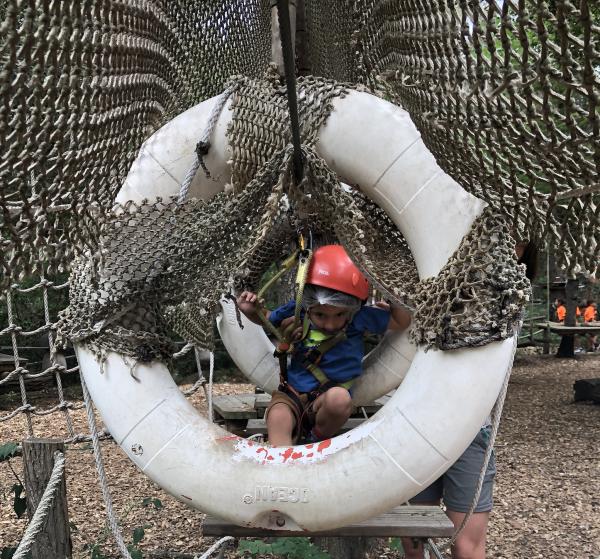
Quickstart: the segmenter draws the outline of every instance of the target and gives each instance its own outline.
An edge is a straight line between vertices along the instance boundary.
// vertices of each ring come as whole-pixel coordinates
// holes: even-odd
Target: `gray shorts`
[[[475,493],[480,472],[484,458],[490,433],[490,427],[481,429],[475,439],[448,471],[427,488],[410,500],[412,504],[435,501],[442,499],[447,508],[452,511],[466,513],[469,509]],[[492,510],[493,502],[493,487],[496,471],[495,456],[492,452],[485,476],[480,497],[474,512],[488,512]]]

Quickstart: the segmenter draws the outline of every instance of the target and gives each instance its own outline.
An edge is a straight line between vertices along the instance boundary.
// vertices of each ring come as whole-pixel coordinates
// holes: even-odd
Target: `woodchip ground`
[[[494,508],[489,533],[488,557],[499,559],[527,559],[600,558],[600,406],[589,403],[573,403],[573,381],[583,378],[600,377],[600,355],[587,355],[576,360],[530,355],[518,356],[511,380],[501,427],[496,445],[498,469]],[[103,442],[103,449],[106,468],[115,504],[122,523],[126,541],[131,542],[133,528],[144,527],[145,533],[139,546],[146,558],[192,558],[193,554],[207,549],[215,540],[202,537],[202,514],[184,507],[144,477],[112,442]],[[104,529],[104,510],[90,444],[71,446],[67,455],[68,497],[75,558],[90,557],[89,545],[100,544],[105,557],[118,557],[111,539]],[[11,488],[15,480],[6,463],[0,463],[0,547],[16,545],[26,525],[25,519],[17,519],[13,511]],[[25,421],[20,418],[0,424],[0,443],[20,440],[26,434]],[[36,437],[57,434],[56,422],[63,422],[61,416],[54,414],[36,421]],[[219,384],[214,387],[217,394],[250,392],[254,388],[246,384]],[[34,404],[43,406],[55,403],[54,397],[44,393],[33,393]],[[398,558],[400,553],[390,550],[383,541],[374,557]],[[84,413],[82,409],[74,413],[76,430],[87,432]],[[5,397],[0,402],[0,413],[4,414],[17,406]],[[199,390],[192,399],[199,409],[206,410],[203,393]],[[163,507],[143,506],[144,498],[159,499]],[[12,467],[20,476],[23,463],[18,458],[10,460]]]

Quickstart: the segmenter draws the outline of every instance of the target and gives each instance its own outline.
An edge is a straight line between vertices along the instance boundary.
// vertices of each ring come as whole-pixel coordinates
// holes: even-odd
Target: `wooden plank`
[[[254,405],[254,395],[247,395],[226,395],[218,396],[213,399],[213,407],[215,412],[223,419],[249,419],[258,417]]]
[[[369,415],[375,413],[390,399],[391,395],[385,395],[371,403],[363,406]],[[269,394],[256,394],[255,407],[258,409],[266,409],[266,408],[270,402],[270,398],[271,398]]]
[[[266,423],[264,418],[258,418],[254,419],[249,419],[246,425],[246,435],[263,434],[267,432]],[[356,427],[362,423],[366,419],[359,417],[350,417],[342,427],[340,433],[346,432]]]
[[[314,532],[283,530],[269,530],[261,528],[240,527],[207,514],[203,524],[203,536],[222,536],[229,535],[237,537],[296,537],[300,535],[307,537],[325,536],[330,537],[414,537],[419,538],[452,536],[455,527],[443,511],[438,506],[399,506],[389,512],[367,520],[340,528]]]
[[[545,323],[538,323],[537,326],[541,328],[547,328],[552,332],[562,336],[567,335],[600,334],[600,322],[593,322],[578,326],[566,326],[561,323],[551,322]]]
[[[263,410],[267,408],[269,404],[271,399],[271,395],[269,394],[264,393],[262,394],[256,394],[255,397],[255,404],[254,404],[256,409],[263,409]]]

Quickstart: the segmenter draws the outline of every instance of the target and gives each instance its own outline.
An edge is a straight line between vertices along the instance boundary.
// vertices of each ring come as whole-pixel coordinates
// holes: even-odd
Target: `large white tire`
[[[471,442],[492,407],[512,363],[515,337],[482,347],[444,352],[417,350],[404,381],[384,408],[357,429],[318,444],[273,449],[233,436],[202,418],[181,394],[163,363],[136,364],[135,379],[130,373],[130,363],[114,352],[109,354],[102,373],[101,364],[88,349],[76,347],[81,369],[94,401],[112,435],[129,456],[156,483],[187,504],[242,525],[282,529],[317,530],[340,526],[378,514],[412,497],[444,472]],[[437,274],[485,205],[469,194],[439,168],[421,140],[406,111],[365,93],[353,93],[334,102],[334,111],[319,136],[318,151],[344,180],[359,187],[388,212],[410,244],[421,278]],[[121,201],[179,194],[179,183],[191,164],[198,131],[203,129],[215,100],[210,100],[184,113],[162,128],[146,143],[117,199]],[[207,164],[220,179],[213,183],[200,172],[190,190],[190,196],[204,197],[215,194],[229,178],[226,127],[231,115],[226,108],[218,122]],[[390,339],[376,357],[390,372],[401,370],[403,361],[411,361]],[[174,161],[178,161],[181,173],[170,172]]]

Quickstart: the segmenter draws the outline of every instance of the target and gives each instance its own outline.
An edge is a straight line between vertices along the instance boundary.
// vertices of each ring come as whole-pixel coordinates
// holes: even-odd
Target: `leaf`
[[[390,541],[389,548],[393,550],[398,550],[404,553],[404,550],[400,538],[392,538]]]
[[[133,545],[136,546],[144,538],[145,532],[144,527],[136,527],[133,531]]]
[[[5,461],[17,455],[18,444],[13,442],[3,443],[5,444],[0,445],[0,462]]]
[[[163,508],[163,505],[160,499],[148,497],[145,497],[142,502],[142,506],[147,507],[152,505],[156,510]]]
[[[21,484],[15,484],[12,486],[12,490],[14,493],[13,508],[18,518],[21,518],[26,511],[27,510],[26,499],[25,497],[20,497],[24,489]]]
[[[143,559],[143,555],[141,550],[140,550],[136,547],[132,545],[128,545],[127,548],[129,552],[132,559]]]

